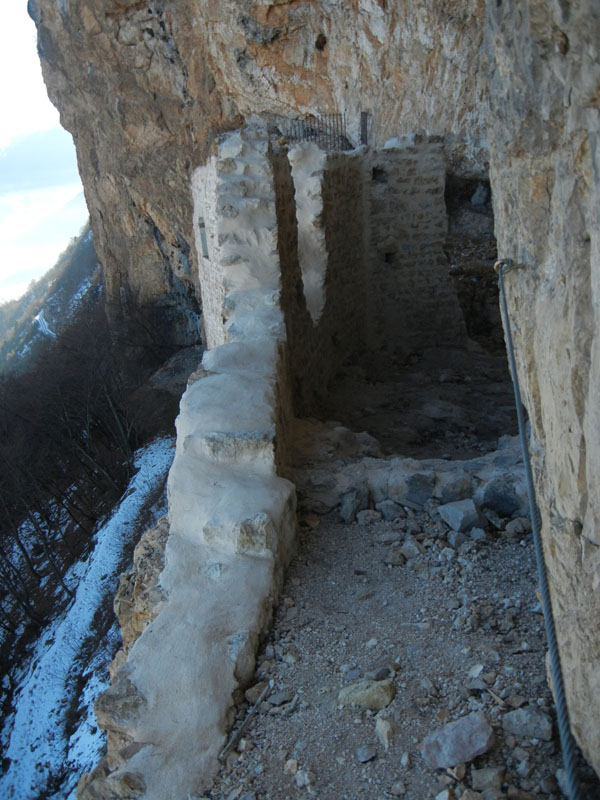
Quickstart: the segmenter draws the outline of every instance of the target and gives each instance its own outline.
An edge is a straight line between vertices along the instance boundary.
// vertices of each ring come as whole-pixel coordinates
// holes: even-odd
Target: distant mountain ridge
[[[98,261],[91,230],[88,223],[61,255],[55,265],[37,281],[33,282],[22,297],[0,305],[0,372],[22,372],[30,366],[44,341],[55,336],[67,325],[73,322],[78,312],[97,307],[103,296],[103,279],[102,268]]]

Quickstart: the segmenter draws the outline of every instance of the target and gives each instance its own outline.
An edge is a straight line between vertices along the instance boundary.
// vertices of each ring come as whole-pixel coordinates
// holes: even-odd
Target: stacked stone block
[[[366,321],[365,310],[363,152],[326,154],[313,144],[309,143],[291,149],[289,156],[285,150],[274,154],[273,159],[276,188],[282,279],[282,303],[287,327],[290,379],[295,412],[299,415],[310,414],[316,399],[325,394],[339,367],[349,357],[356,358],[364,343]],[[311,227],[314,231],[314,241],[311,248],[307,243]]]
[[[365,168],[365,178],[369,232],[365,257],[368,271],[368,342],[371,349],[384,357],[394,355],[401,357],[434,345],[465,345],[466,333],[463,316],[447,270],[447,261],[442,248],[448,227],[444,201],[445,163],[441,140],[414,136],[408,143],[373,153]]]

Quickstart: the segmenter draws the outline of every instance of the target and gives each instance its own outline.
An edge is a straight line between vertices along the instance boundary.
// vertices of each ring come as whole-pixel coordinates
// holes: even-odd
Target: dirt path
[[[560,763],[555,739],[507,733],[501,725],[506,714],[521,706],[529,717],[550,720],[552,701],[545,681],[543,621],[537,600],[533,550],[529,536],[489,530],[487,541],[466,540],[456,549],[450,545],[448,528],[425,513],[408,512],[393,522],[342,525],[310,514],[302,522],[299,552],[289,572],[285,593],[270,637],[259,658],[255,685],[240,704],[237,721],[241,721],[267,680],[273,680],[273,691],[249,724],[238,747],[229,756],[209,797],[214,798],[296,798],[306,794],[326,800],[363,797],[439,798],[559,797],[554,775]],[[481,710],[495,731],[489,751],[453,773],[428,767],[420,753],[421,740],[448,722]],[[340,705],[339,690],[367,678],[390,682],[395,698],[380,712]],[[419,545],[404,565],[390,566],[390,548],[415,540]],[[385,746],[385,725],[378,719],[392,723],[388,751]],[[480,787],[481,794],[469,794],[468,787]]]
[[[387,521],[374,509],[359,511],[356,521],[343,525],[330,493],[339,475],[365,457],[371,466],[390,452],[418,458],[467,459],[495,450],[499,434],[515,432],[514,413],[504,358],[441,349],[423,354],[409,369],[397,368],[384,383],[356,367],[344,371],[321,417],[339,422],[303,421],[296,429],[296,471],[290,476],[299,488],[299,546],[270,635],[259,654],[254,685],[238,698],[236,730],[267,686],[268,694],[227,756],[208,797],[214,800],[285,800],[307,796],[324,800],[393,798],[450,800],[562,798],[555,776],[561,765],[552,698],[546,682],[544,622],[536,593],[537,579],[529,520],[488,512],[475,529],[455,532],[439,517],[437,500],[386,508]],[[448,756],[447,750],[462,739],[449,723],[485,728],[484,744]],[[504,449],[490,458],[510,471],[516,460]],[[359,692],[353,697],[371,708],[344,703],[345,690]],[[443,752],[444,768],[436,768],[432,752]],[[421,743],[432,735],[426,760]]]

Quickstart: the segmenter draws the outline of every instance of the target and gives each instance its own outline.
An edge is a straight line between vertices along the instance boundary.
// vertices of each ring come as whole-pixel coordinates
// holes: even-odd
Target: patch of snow
[[[85,295],[89,290],[91,286],[91,279],[86,277],[82,282],[78,289],[69,302],[68,309],[69,313],[72,313],[81,301]]]
[[[34,317],[37,322],[41,332],[45,335],[47,335],[53,338],[56,338],[56,334],[50,329],[46,320],[45,321],[44,313],[43,309]]]
[[[22,667],[22,677],[15,695],[15,713],[2,732],[3,755],[10,760],[9,767],[0,778],[0,797],[33,800],[42,794],[60,800],[72,797],[79,775],[91,768],[101,755],[106,736],[95,727],[92,706],[95,697],[108,685],[107,662],[117,643],[118,631],[113,625],[107,640],[94,647],[91,657],[86,648],[93,640],[93,618],[107,597],[114,595],[118,578],[116,573],[122,560],[125,546],[131,542],[136,520],[147,500],[165,478],[174,456],[173,438],[161,438],[137,452],[135,462],[137,471],[117,508],[94,536],[95,547],[86,560],[75,565],[66,574],[66,582],[72,586],[79,580],[75,598],[66,612],[44,630],[27,664]],[[67,741],[67,713],[72,702],[77,700],[82,711],[76,730]],[[76,698],[76,684],[83,675],[84,685],[81,696]]]

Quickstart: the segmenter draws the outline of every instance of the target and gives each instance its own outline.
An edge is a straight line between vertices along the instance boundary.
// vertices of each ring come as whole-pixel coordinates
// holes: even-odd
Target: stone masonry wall
[[[285,152],[275,154],[274,162],[283,286],[283,304],[288,335],[289,368],[295,414],[309,414],[316,398],[326,391],[339,366],[350,356],[355,356],[363,346],[366,322],[364,304],[365,284],[364,255],[363,151],[324,154],[314,143],[292,149],[288,158]],[[308,263],[311,254],[298,237],[298,221],[295,197],[302,198],[300,222],[305,231],[312,226],[317,232],[317,262],[311,263],[309,298],[318,298],[318,314],[312,317],[308,307],[304,279],[308,270],[302,270],[301,257]]]
[[[368,290],[369,346],[384,359],[394,355],[401,357],[435,344],[463,345],[467,342],[463,316],[448,273],[447,260],[442,249],[447,229],[447,219],[444,198],[445,174],[445,160],[440,139],[413,136],[404,144],[374,152],[367,168],[371,172],[366,177],[369,216],[368,265]]]
[[[223,313],[225,294],[224,276],[220,267],[220,249],[217,228],[217,205],[216,201],[218,180],[217,162],[222,170],[222,163],[213,155],[204,167],[199,167],[192,176],[192,191],[194,198],[193,220],[194,238],[197,243],[198,268],[203,310],[203,322],[206,345],[209,349],[224,343],[225,335],[223,324]]]
[[[80,780],[78,800],[134,796],[151,800],[202,795],[214,772],[230,724],[234,690],[251,679],[260,637],[266,630],[295,542],[295,492],[292,483],[278,476],[278,461],[285,437],[285,388],[284,327],[279,302],[279,269],[274,192],[268,145],[262,130],[247,129],[224,139],[210,169],[199,172],[197,178],[215,179],[214,210],[207,210],[207,195],[194,185],[196,228],[199,214],[210,220],[220,246],[212,251],[214,277],[219,269],[222,277],[207,284],[207,307],[214,316],[209,321],[212,339],[224,342],[205,352],[201,369],[191,376],[177,421],[177,449],[168,484],[170,525],[165,552],[165,567],[154,590],[160,598],[158,612],[130,646],[126,663],[120,656],[111,687],[99,699],[96,710],[109,734],[109,752],[95,770]]]
[[[284,274],[284,303],[296,413],[309,413],[314,399],[324,393],[339,367],[349,358],[358,359],[367,354],[372,370],[387,369],[390,357],[401,357],[435,344],[466,345],[465,322],[448,270],[443,248],[448,223],[444,199],[445,159],[440,140],[413,136],[405,143],[373,153],[367,149],[326,154],[311,142],[277,155],[274,162],[279,221],[285,252],[279,252]]]
[[[307,142],[297,144],[288,151],[288,159],[291,165],[294,196],[295,218],[297,229],[297,242],[298,260],[301,274],[304,299],[313,324],[317,324],[321,318],[326,299],[326,288],[325,283],[328,266],[328,259],[323,214],[323,200],[322,185],[327,153],[314,143]]]

